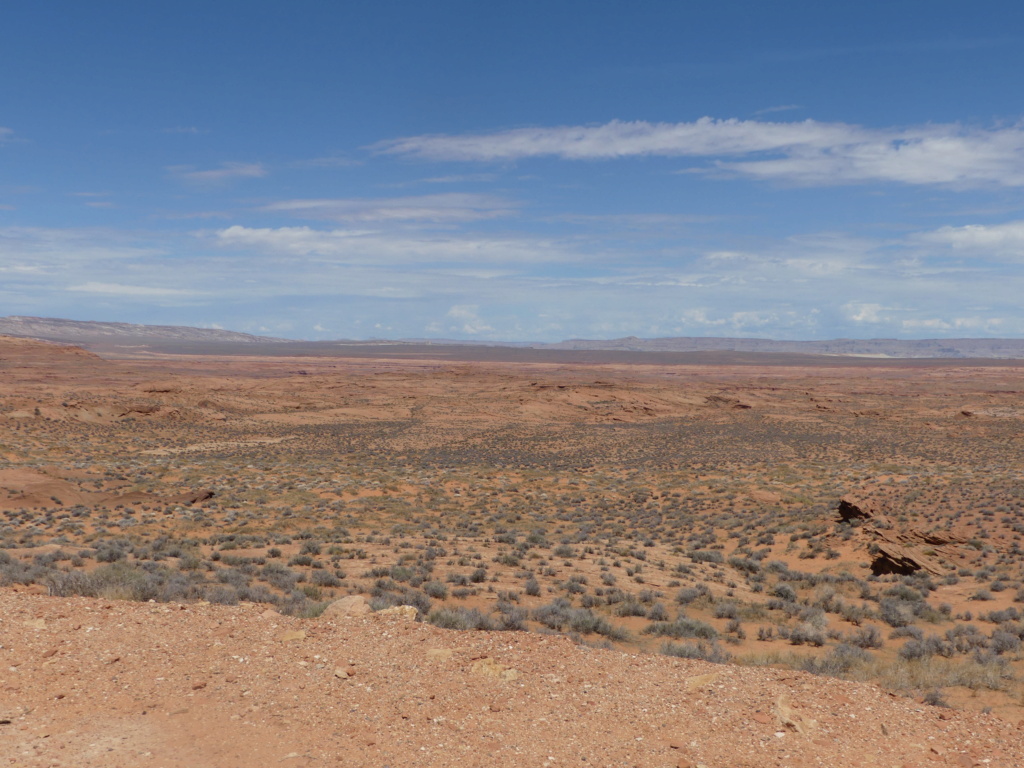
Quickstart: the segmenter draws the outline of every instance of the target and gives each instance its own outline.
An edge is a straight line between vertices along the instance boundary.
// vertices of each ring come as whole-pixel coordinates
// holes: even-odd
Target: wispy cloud
[[[220,184],[234,179],[247,178],[257,178],[266,176],[267,172],[263,165],[259,163],[223,162],[219,168],[203,170],[198,170],[193,166],[184,165],[170,166],[167,169],[172,176],[188,182],[202,184]]]
[[[340,168],[361,165],[361,162],[355,159],[339,155],[326,156],[302,160],[298,160],[290,163],[290,167],[297,168]]]
[[[583,259],[582,254],[556,240],[526,237],[475,237],[467,235],[440,235],[427,232],[397,233],[363,229],[338,229],[324,230],[307,227],[253,228],[236,225],[212,233],[213,242],[222,246],[256,250],[267,253],[297,256],[318,256],[325,260],[384,266],[420,262],[435,265],[488,262],[513,264],[576,261]]]
[[[77,292],[129,298],[176,297],[194,297],[203,292],[199,291],[148,286],[130,285],[90,281],[79,285],[69,286],[67,290]]]
[[[796,104],[790,104],[786,105],[781,105],[764,108],[754,112],[755,115],[759,115],[770,114],[801,109],[803,106]]]
[[[756,121],[705,117],[690,123],[609,122],[603,125],[524,128],[485,134],[415,136],[380,143],[371,148],[379,153],[435,160],[503,162],[547,156],[571,160],[601,160],[645,156],[721,158],[710,169],[763,179],[813,185],[878,181],[961,187],[995,186],[1024,187],[1024,126],[1018,124],[987,129],[946,124],[886,129],[870,129],[845,123]]]
[[[9,128],[0,126],[0,144],[10,141],[14,139],[14,130]]]
[[[515,212],[515,206],[508,201],[492,195],[451,193],[433,195],[379,198],[306,199],[280,201],[263,207],[261,210],[289,214],[304,218],[365,222],[424,221],[437,223],[450,222],[463,222],[507,216]]]
[[[800,123],[774,123],[734,120],[717,120],[707,117],[692,123],[658,123],[613,121],[599,126],[573,126],[526,128],[488,134],[471,134],[458,136],[432,135],[405,138],[377,144],[374,149],[383,154],[406,154],[434,160],[503,161],[544,156],[556,156],[565,159],[606,159],[649,155],[672,156],[707,156],[741,154],[785,149],[797,146],[824,148],[850,141],[853,136],[865,134],[863,130],[852,126],[805,121]]]

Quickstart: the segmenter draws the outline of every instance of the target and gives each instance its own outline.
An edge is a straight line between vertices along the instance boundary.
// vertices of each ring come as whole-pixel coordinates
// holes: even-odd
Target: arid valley
[[[656,766],[1019,765],[1024,749],[1024,442],[1024,364],[1010,360],[912,360],[698,353],[669,362],[600,354],[416,348],[308,354],[99,350],[2,336],[0,359],[0,765],[631,765]]]

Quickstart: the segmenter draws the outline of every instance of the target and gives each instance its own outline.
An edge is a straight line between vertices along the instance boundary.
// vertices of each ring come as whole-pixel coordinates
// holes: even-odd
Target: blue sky
[[[785,338],[1024,337],[1024,5],[1006,2],[531,2],[157,2],[6,2],[0,12],[0,313],[217,327],[296,338],[442,338],[521,340],[674,336],[747,336]]]

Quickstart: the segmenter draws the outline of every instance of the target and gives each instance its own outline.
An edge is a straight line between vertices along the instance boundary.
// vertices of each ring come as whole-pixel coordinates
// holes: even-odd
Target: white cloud
[[[906,128],[870,129],[845,123],[748,121],[705,117],[690,123],[609,122],[603,125],[524,128],[485,134],[415,136],[379,143],[371,148],[383,154],[409,155],[432,160],[477,161],[507,161],[548,156],[580,160],[594,160],[642,156],[744,158],[717,162],[714,169],[759,178],[814,185],[876,181],[968,187],[983,186],[1024,186],[1024,127],[1020,124],[989,129],[967,128],[957,124],[940,124]]]
[[[1003,253],[1011,253],[1024,256],[1024,221],[1018,220],[990,226],[985,225],[947,226],[934,231],[921,234],[918,239],[928,242],[947,245],[957,250]]]
[[[14,130],[6,127],[0,126],[0,143],[2,143],[13,140],[14,134]]]
[[[264,211],[287,213],[304,218],[326,219],[363,222],[382,222],[412,220],[440,223],[449,222],[461,222],[495,218],[509,215],[514,212],[514,206],[507,201],[492,195],[451,193],[431,195],[381,198],[305,199],[279,201],[263,207]]]
[[[974,334],[983,333],[987,334],[999,332],[1005,324],[1004,318],[982,317],[972,316],[974,317],[958,317],[950,319],[934,318],[924,318],[903,320],[901,324],[902,329],[912,332],[929,331],[956,331]]]
[[[479,305],[453,305],[446,314],[446,317],[457,321],[457,325],[451,326],[450,330],[470,335],[493,332],[494,328],[481,320],[479,316]]]
[[[857,323],[867,323],[874,324],[886,322],[890,319],[880,314],[887,309],[880,304],[874,303],[850,302],[843,306],[848,319]]]
[[[219,184],[233,179],[244,178],[258,178],[266,175],[266,169],[259,163],[223,162],[219,168],[204,170],[197,170],[191,165],[170,166],[166,169],[175,177],[192,183],[205,184]]]

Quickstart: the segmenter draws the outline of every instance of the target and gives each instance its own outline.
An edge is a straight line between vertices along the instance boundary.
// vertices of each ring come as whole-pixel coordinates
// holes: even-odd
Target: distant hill
[[[158,341],[194,341],[253,343],[282,342],[286,340],[224,330],[177,326],[148,325],[112,322],[77,321],[62,319],[21,316],[0,317],[0,334],[53,341],[93,344],[105,342],[115,344],[143,343],[147,340]]]
[[[885,339],[840,339],[821,341],[796,341],[744,338],[719,338],[687,337],[644,339],[635,336],[612,340],[588,340],[578,339],[543,345],[548,349],[600,351],[673,352],[719,351],[875,357],[887,358],[1024,358],[1024,339],[933,339],[911,340]]]
[[[77,344],[94,348],[126,348],[135,345],[199,354],[213,345],[230,345],[220,351],[247,354],[321,354],[341,348],[356,349],[403,349],[440,347],[526,349],[569,352],[664,353],[730,353],[909,359],[1024,359],[1024,339],[999,339],[987,338],[900,340],[896,339],[839,339],[819,341],[806,341],[741,338],[683,337],[645,339],[634,336],[609,340],[573,339],[554,343],[435,339],[301,341],[261,336],[219,329],[86,321],[18,316],[0,318],[0,334]],[[239,345],[269,345],[277,351],[241,352]]]

